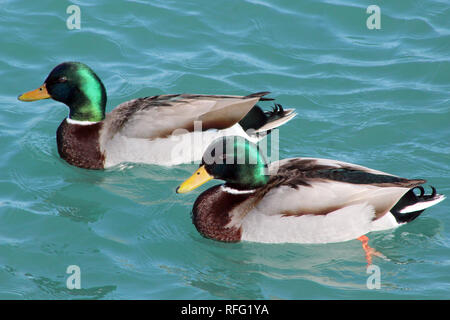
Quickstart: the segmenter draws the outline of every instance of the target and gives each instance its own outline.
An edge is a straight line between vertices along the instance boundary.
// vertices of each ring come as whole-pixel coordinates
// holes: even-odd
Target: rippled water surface
[[[374,259],[381,271],[381,289],[368,290],[364,254],[358,241],[324,245],[268,244],[247,243],[223,244],[202,238],[191,223],[190,210],[195,197],[213,183],[187,195],[176,195],[174,189],[196,166],[190,165],[167,168],[145,165],[125,165],[102,172],[79,169],[68,165],[57,156],[55,130],[68,111],[65,106],[51,100],[29,103],[17,102],[17,94],[38,87],[55,65],[66,60],[82,61],[92,67],[104,82],[108,92],[108,111],[124,101],[138,97],[166,93],[246,94],[266,90],[282,104],[297,109],[298,116],[280,130],[280,157],[307,156],[340,159],[411,178],[425,178],[441,192],[450,196],[450,5],[448,1],[332,1],[245,0],[209,1],[1,1],[0,8],[0,298],[5,299],[223,299],[379,299],[450,298],[450,257],[449,250],[450,200],[428,210],[414,222],[394,230],[369,234],[370,243],[391,260]],[[70,264],[80,266],[82,290],[66,289],[66,269]],[[381,30],[368,30],[366,7],[377,3],[381,9]],[[81,8],[81,30],[68,30],[66,9],[72,3]]]

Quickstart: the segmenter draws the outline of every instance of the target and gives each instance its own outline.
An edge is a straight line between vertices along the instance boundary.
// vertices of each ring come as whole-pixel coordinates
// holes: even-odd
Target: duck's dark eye
[[[58,82],[63,83],[63,82],[67,82],[67,78],[66,77],[62,77],[58,79]]]

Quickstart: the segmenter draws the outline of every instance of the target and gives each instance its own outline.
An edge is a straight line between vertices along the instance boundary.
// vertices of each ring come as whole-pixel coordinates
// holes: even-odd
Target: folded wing
[[[194,122],[198,121],[197,126],[201,126],[201,130],[228,128],[239,122],[252,108],[268,92],[263,92],[245,96],[229,96],[180,94],[174,95],[162,95],[136,99],[124,103],[115,108],[111,113],[107,114],[104,124],[104,128],[108,138],[112,138],[116,133],[132,138],[152,139],[163,138],[175,133],[190,132],[194,131]]]
[[[326,215],[349,206],[353,206],[357,204],[366,204],[374,209],[376,219],[380,218],[392,208],[402,197],[409,190],[426,182],[425,180],[410,180],[379,171],[348,163],[325,159],[303,158],[295,158],[273,163],[270,168],[272,176],[271,181],[272,187],[262,201],[268,201],[282,198],[284,201],[278,201],[280,209],[271,211],[286,216],[319,215]]]

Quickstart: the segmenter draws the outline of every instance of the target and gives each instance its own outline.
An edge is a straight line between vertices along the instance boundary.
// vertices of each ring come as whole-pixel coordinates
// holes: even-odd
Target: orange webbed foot
[[[369,239],[367,236],[364,235],[356,239],[360,241],[361,241],[363,249],[364,249],[366,256],[367,266],[370,266],[372,263],[372,256],[376,256],[380,257],[384,259],[387,259],[383,254],[371,247],[370,247],[368,243]]]

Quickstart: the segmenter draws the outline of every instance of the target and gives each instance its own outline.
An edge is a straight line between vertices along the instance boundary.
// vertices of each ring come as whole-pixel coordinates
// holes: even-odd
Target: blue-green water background
[[[1,1],[0,9],[0,299],[65,299],[92,298],[115,299],[261,299],[386,299],[450,298],[450,200],[428,210],[413,223],[394,230],[369,234],[372,245],[392,260],[374,259],[381,271],[381,290],[368,290],[365,258],[359,241],[322,245],[274,245],[250,243],[224,244],[202,238],[191,223],[190,209],[197,195],[213,182],[188,195],[176,195],[173,190],[196,166],[190,165],[168,168],[145,165],[127,165],[102,172],[79,169],[68,165],[58,157],[55,140],[55,130],[68,111],[65,106],[51,100],[29,103],[17,102],[18,94],[41,85],[47,74],[57,63],[69,60],[81,61],[91,66],[103,80],[108,92],[108,111],[122,102],[138,97],[166,93],[246,94],[267,90],[283,105],[296,108],[299,116],[280,130],[280,157],[307,156],[340,159],[411,178],[425,178],[441,192],[450,196],[450,6],[447,0],[412,1],[277,0],[177,1]],[[81,290],[66,289],[66,267],[77,264],[81,269]],[[381,7],[381,30],[368,30],[366,7],[375,3]],[[81,9],[81,30],[68,30],[66,7],[76,3]]]

